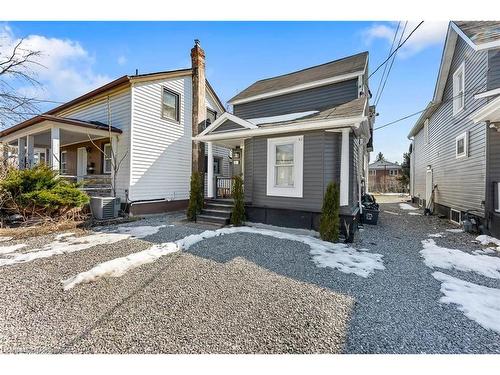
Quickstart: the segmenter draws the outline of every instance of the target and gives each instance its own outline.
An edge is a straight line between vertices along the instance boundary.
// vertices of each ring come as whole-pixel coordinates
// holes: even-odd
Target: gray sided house
[[[344,233],[355,231],[359,210],[359,201],[366,179],[374,114],[374,108],[369,107],[369,100],[367,76],[368,52],[359,54],[284,75],[257,81],[231,99],[229,103],[233,105],[233,114],[225,113],[194,139],[205,143],[210,158],[211,150],[216,145],[233,149],[233,174],[243,175],[247,220],[254,222],[305,228],[318,228],[324,193],[329,182],[335,182],[340,186],[341,226]],[[208,197],[215,197],[219,189],[217,184],[209,184]]]
[[[458,223],[467,210],[479,217],[487,229],[495,235],[500,235],[500,212],[498,183],[500,179],[500,82],[500,22],[471,22],[455,21],[449,25],[437,81],[433,98],[410,132],[408,137],[412,140],[411,150],[410,191],[414,201]]]

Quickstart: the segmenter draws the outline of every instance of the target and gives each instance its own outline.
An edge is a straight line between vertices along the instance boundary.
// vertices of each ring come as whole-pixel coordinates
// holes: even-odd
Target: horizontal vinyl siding
[[[230,120],[226,120],[226,121],[215,129],[216,130],[211,131],[211,133],[220,133],[228,131],[230,131],[238,129],[242,130],[243,129],[242,126]]]
[[[321,211],[324,192],[328,183],[333,180],[338,183],[340,174],[339,168],[340,144],[340,134],[320,131],[299,133],[288,134],[291,136],[304,135],[303,180],[303,198],[266,196],[267,184],[267,141],[268,137],[256,137],[245,142],[245,177],[245,197],[247,201],[251,201],[253,205],[264,207],[293,209],[317,212]]]
[[[130,154],[129,155],[130,133],[131,103],[131,99],[130,88],[124,91],[110,96],[109,104],[111,115],[111,125],[124,131],[118,138],[118,146],[117,159],[120,160],[125,156],[118,172],[117,177],[117,195],[125,200],[125,190],[129,188]],[[68,117],[86,121],[99,121],[106,124],[108,123],[108,102],[106,97],[96,101],[89,105],[78,107],[57,113],[58,116]],[[94,152],[100,152],[96,150]]]
[[[234,105],[234,114],[239,117],[246,119],[280,115],[290,113],[302,112],[330,107],[350,101],[358,97],[357,86],[357,79],[341,82],[301,91],[242,104]]]
[[[474,94],[485,90],[486,86],[487,64],[487,52],[482,51],[476,52],[460,38],[458,38],[448,80],[445,86],[442,104],[431,117],[429,121],[429,144],[425,144],[423,129],[415,137],[415,168],[414,195],[425,199],[425,179],[427,165],[431,165],[433,172],[433,185],[438,184],[434,202],[455,209],[465,210],[470,209],[482,210],[481,203],[484,199],[485,194],[486,144],[486,128],[484,124],[474,124],[469,116],[485,103],[485,99],[475,100]],[[465,59],[465,109],[453,116],[453,74]],[[468,131],[469,137],[468,157],[457,159],[455,155],[455,137]]]
[[[162,199],[177,200],[188,199],[191,172],[192,96],[192,88],[191,77],[182,77],[168,80],[148,82],[135,85],[133,89],[133,117],[132,130],[133,134],[132,151],[131,187],[130,191],[131,200],[141,200]],[[180,94],[180,123],[162,118],[161,113],[162,90],[163,86]]]
[[[487,89],[490,90],[495,89],[500,87],[500,49],[496,49],[488,51],[488,76]]]

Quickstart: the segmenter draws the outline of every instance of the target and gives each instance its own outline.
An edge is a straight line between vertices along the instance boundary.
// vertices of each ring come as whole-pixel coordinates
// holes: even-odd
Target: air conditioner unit
[[[90,206],[92,214],[95,218],[101,220],[112,219],[117,217],[120,209],[120,198],[112,197],[91,197]]]

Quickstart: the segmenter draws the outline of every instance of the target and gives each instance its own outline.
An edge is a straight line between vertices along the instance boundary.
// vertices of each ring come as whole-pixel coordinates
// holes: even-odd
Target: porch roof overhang
[[[367,116],[357,116],[348,118],[303,122],[299,124],[295,123],[264,127],[259,127],[252,129],[237,130],[220,133],[214,133],[193,137],[193,140],[205,142],[212,141],[220,141],[242,139],[258,136],[283,134],[295,132],[317,130],[328,130],[333,131],[348,127],[355,128],[359,128],[363,122],[367,122]]]
[[[487,121],[491,123],[500,123],[500,96],[498,96],[489,103],[484,106],[475,112],[471,115],[471,119],[476,123],[483,122]]]
[[[58,127],[67,131],[72,131],[78,133],[86,133],[95,136],[109,136],[109,132],[116,135],[123,133],[121,129],[98,122],[92,122],[44,114],[33,118],[0,132],[0,142],[9,142],[18,138],[31,134],[39,133],[50,129],[54,127]]]

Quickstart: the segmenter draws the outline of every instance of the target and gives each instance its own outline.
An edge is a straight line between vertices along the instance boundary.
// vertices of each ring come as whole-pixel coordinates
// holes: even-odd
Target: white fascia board
[[[295,92],[326,85],[333,83],[344,81],[351,79],[357,78],[359,76],[364,74],[364,69],[363,71],[359,71],[342,75],[336,76],[321,80],[315,81],[278,90],[268,92],[243,99],[239,99],[228,102],[233,105],[241,104],[258,100],[268,98],[285,94]]]
[[[487,91],[474,95],[474,98],[477,99],[488,97],[500,94],[500,88],[496,88],[498,89],[495,89]]]
[[[456,29],[452,28],[453,24],[454,23],[450,22],[451,27],[449,26],[446,38],[441,60],[436,84],[434,92],[433,101],[436,103],[441,102],[444,90],[449,73],[456,43],[457,37],[457,33],[453,32]]]
[[[225,112],[208,127],[202,132],[198,135],[200,136],[204,136],[218,128],[221,125],[227,120],[228,120],[232,121],[245,128],[250,129],[255,129],[258,127],[257,126],[232,114],[229,113],[229,112]]]
[[[475,123],[490,120],[490,116],[496,112],[496,111],[500,111],[500,97],[498,97],[472,114],[470,117],[474,122]]]
[[[288,133],[293,132],[317,130],[324,130],[337,128],[356,127],[363,122],[367,120],[367,116],[358,116],[360,117],[355,117],[333,120],[325,120],[313,122],[304,122],[300,124],[295,123],[279,126],[273,126],[229,132],[225,133],[204,135],[202,134],[192,138],[196,141],[215,141],[219,140],[245,138],[256,136]]]

